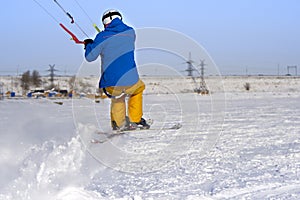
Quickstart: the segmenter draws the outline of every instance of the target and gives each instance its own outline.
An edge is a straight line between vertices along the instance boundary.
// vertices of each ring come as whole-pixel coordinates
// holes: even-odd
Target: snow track
[[[0,190],[0,199],[23,199],[91,200],[102,199],[251,199],[300,199],[300,96],[297,92],[292,94],[254,93],[228,93],[226,97],[226,107],[222,134],[218,134],[217,142],[212,143],[216,138],[210,135],[220,128],[211,121],[210,108],[204,107],[205,103],[209,103],[210,99],[206,97],[201,97],[201,113],[198,113],[200,126],[196,129],[191,125],[195,122],[185,120],[196,113],[187,112],[192,110],[188,99],[181,99],[181,104],[187,106],[181,119],[183,126],[180,130],[169,133],[162,131],[157,135],[151,132],[151,137],[144,137],[132,138],[124,136],[110,143],[127,152],[139,152],[121,160],[108,148],[83,146],[81,140],[89,139],[92,128],[83,125],[84,137],[79,138],[73,124],[71,101],[66,100],[62,106],[56,105],[50,101],[36,100],[5,100],[0,102],[0,123],[1,145],[0,171],[1,175]],[[94,159],[88,152],[86,148],[96,148],[88,150],[106,155],[110,159],[114,159],[118,164],[116,169],[108,167]],[[89,109],[89,104],[85,104],[88,100],[83,99],[77,101],[85,110],[99,110],[100,106],[107,106],[103,101]],[[171,108],[165,112],[175,114],[170,117],[170,122],[177,118],[177,111]],[[151,118],[155,118],[157,106],[146,112]],[[163,155],[171,154],[173,159],[162,159],[159,149],[163,150]],[[158,100],[149,99],[146,103],[159,105]],[[153,163],[157,170],[149,171],[149,163]],[[125,172],[121,169],[129,169],[130,173]],[[88,122],[88,115],[82,117]],[[133,169],[138,169],[133,174]],[[108,116],[102,116],[104,120]],[[164,101],[163,96],[160,101]]]

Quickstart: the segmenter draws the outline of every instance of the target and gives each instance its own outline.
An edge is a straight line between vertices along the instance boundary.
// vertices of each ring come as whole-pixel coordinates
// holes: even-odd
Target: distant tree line
[[[34,70],[32,73],[28,70],[29,71],[24,72],[21,77],[20,82],[21,80],[21,86],[24,92],[25,91],[30,89],[30,86],[39,87],[41,86],[42,82],[42,80],[40,75],[38,71]]]
[[[39,72],[35,70],[31,72],[31,71],[28,70],[21,75],[20,81],[20,85],[23,91],[23,96],[29,90],[33,88],[37,89],[35,88],[46,87],[42,89],[50,90],[53,89],[60,90],[59,86],[54,85],[52,81],[49,85],[40,75]],[[69,86],[69,91],[76,90],[77,92],[90,93],[94,91],[91,88],[94,86],[89,83],[82,80],[76,80],[76,76],[71,76],[67,82]]]

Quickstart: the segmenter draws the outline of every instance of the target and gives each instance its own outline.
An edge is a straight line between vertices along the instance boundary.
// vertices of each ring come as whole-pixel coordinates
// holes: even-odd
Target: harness
[[[121,94],[117,96],[114,96],[108,93],[106,89],[107,88],[103,88],[103,91],[108,98],[114,99],[118,99],[124,96],[125,94],[126,96],[125,90],[123,90]]]

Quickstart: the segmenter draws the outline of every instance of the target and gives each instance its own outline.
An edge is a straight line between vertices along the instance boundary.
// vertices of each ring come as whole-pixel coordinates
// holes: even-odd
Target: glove
[[[87,44],[89,44],[93,43],[93,40],[91,39],[85,39],[84,42],[84,49],[86,49]]]

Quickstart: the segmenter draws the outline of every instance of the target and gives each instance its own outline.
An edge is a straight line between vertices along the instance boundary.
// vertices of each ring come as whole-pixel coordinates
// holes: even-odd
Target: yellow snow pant
[[[124,95],[119,98],[112,98],[111,101],[111,121],[115,121],[118,127],[122,126],[125,122],[126,110],[126,106],[125,97],[129,94],[129,98],[127,104],[127,113],[130,121],[133,122],[140,122],[141,119],[143,114],[143,97],[142,97],[144,89],[145,89],[145,84],[140,79],[137,83],[131,86],[122,86],[108,87],[107,86],[106,91],[113,96],[119,96],[123,93],[127,95]]]

